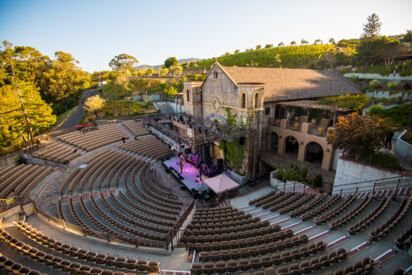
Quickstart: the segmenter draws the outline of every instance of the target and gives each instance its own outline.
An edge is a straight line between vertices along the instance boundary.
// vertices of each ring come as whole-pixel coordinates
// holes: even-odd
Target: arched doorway
[[[305,161],[321,166],[322,165],[323,157],[324,151],[323,153],[323,148],[316,142],[310,142],[306,145],[305,150]]]
[[[270,135],[270,149],[273,150],[277,151],[278,149],[278,135],[274,132],[273,131]]]
[[[296,138],[292,136],[288,136],[287,138],[286,136],[285,147],[285,153],[294,157],[297,158],[299,149],[299,143],[296,139]]]

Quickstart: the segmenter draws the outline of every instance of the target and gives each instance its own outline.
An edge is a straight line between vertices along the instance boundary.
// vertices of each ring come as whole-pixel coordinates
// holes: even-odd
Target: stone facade
[[[283,71],[262,68],[258,70],[238,67],[225,67],[215,62],[204,82],[185,82],[183,91],[184,99],[184,109],[187,114],[212,120],[217,120],[225,124],[228,109],[237,117],[238,122],[249,123],[251,131],[246,137],[246,156],[244,162],[244,169],[249,177],[254,177],[259,174],[259,155],[261,150],[273,150],[271,138],[275,133],[278,138],[275,151],[280,155],[285,154],[285,140],[289,137],[293,137],[299,145],[296,157],[296,161],[305,161],[308,150],[314,148],[322,152],[321,162],[318,167],[328,171],[332,166],[334,152],[332,146],[327,141],[326,134],[331,118],[324,118],[318,124],[304,120],[304,116],[299,117],[299,127],[295,129],[289,125],[290,121],[289,112],[281,119],[277,119],[281,102],[285,102],[284,95],[288,90],[299,95],[296,99],[287,99],[292,101],[305,98],[305,91],[308,81],[303,78],[299,80],[300,84],[293,82],[293,88],[289,88],[288,79],[296,79],[296,74],[299,74],[299,69],[291,70],[287,69]],[[310,88],[311,94],[323,94],[330,96],[344,94],[345,88],[351,93],[356,93],[356,88],[336,73],[327,72],[329,76],[336,78],[336,86],[334,81],[322,81],[320,77],[317,81],[319,88]],[[265,83],[252,82],[255,76],[257,80],[261,72],[266,75],[269,79],[271,89],[283,95],[278,99],[272,94],[265,90]],[[318,71],[303,70],[311,77],[317,77]],[[279,79],[283,81],[279,86],[287,90],[280,90],[275,87],[277,83],[272,79]],[[210,155],[219,156],[223,153],[214,151]],[[237,82],[228,72],[236,73]],[[249,77],[247,73],[250,69],[252,73],[259,73]],[[270,74],[281,74],[282,78],[276,75],[270,80]],[[315,133],[319,128],[322,132]],[[216,145],[213,150],[219,150]],[[242,82],[245,78],[249,82]],[[306,99],[316,99],[310,97]]]
[[[186,113],[191,115],[219,121],[225,123],[227,115],[227,109],[230,109],[232,114],[235,115],[239,123],[250,123],[253,135],[249,135],[245,137],[246,143],[246,148],[244,165],[245,171],[249,177],[253,177],[257,174],[258,153],[260,146],[260,137],[262,125],[263,101],[264,85],[260,83],[252,83],[236,84],[219,64],[215,64],[201,86],[198,82],[184,82],[184,108]],[[222,155],[222,152],[216,152],[219,146],[214,146],[213,150],[215,150],[212,155]]]

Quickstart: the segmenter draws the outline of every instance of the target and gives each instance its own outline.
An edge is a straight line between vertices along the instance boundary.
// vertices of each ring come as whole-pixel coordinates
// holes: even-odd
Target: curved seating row
[[[0,229],[0,240],[12,249],[36,262],[50,266],[55,269],[75,274],[116,274],[116,271],[112,269],[106,269],[95,266],[95,267],[90,266],[89,259],[93,259],[93,256],[88,257],[86,253],[85,261],[75,258],[73,262],[71,257],[55,255],[42,250],[27,244],[15,238],[2,229]],[[153,261],[152,265],[146,263],[146,265],[140,264],[137,261],[136,265],[136,269],[132,268],[134,272],[147,272],[148,269],[151,272],[159,272],[159,264]],[[65,248],[63,244],[60,249],[66,252],[62,254],[70,253],[71,246],[66,245]],[[125,258],[124,267],[128,267],[127,261]]]
[[[334,208],[323,214],[314,218],[315,225],[319,225],[328,221],[335,217],[349,207],[355,200],[356,196],[352,195],[350,195],[342,200],[341,203],[337,204]]]
[[[1,253],[0,254],[0,270],[1,274],[7,274],[8,271],[12,274],[21,275],[47,275],[36,270],[30,268],[21,264],[6,256]]]
[[[144,126],[142,122],[138,122],[134,120],[128,120],[123,122],[122,121],[122,125],[128,130],[135,136],[140,136],[149,134],[149,133],[148,129]]]
[[[169,147],[169,146],[165,144],[152,135],[147,136],[139,137],[135,140],[129,142],[119,147],[125,150],[155,159],[159,159],[163,158],[168,157],[173,153]]]
[[[379,204],[374,210],[361,220],[357,222],[357,223],[350,226],[347,230],[348,230],[349,234],[353,235],[365,229],[381,215],[389,205],[391,198],[385,198],[381,200]]]
[[[40,159],[48,160],[60,163],[67,163],[76,158],[80,156],[80,154],[77,150],[77,149],[70,147],[70,146],[56,140],[55,140],[43,145],[39,149],[32,153],[33,156]]]
[[[395,242],[396,246],[401,249],[408,248],[411,246],[412,242],[412,226],[410,226]]]
[[[346,214],[342,217],[330,223],[329,225],[332,230],[334,230],[349,222],[349,221],[353,219],[363,211],[369,204],[372,200],[372,198],[374,197],[370,196],[360,202],[355,209],[351,210],[350,212]]]
[[[73,246],[63,243],[45,235],[41,232],[30,225],[21,221],[15,223],[19,231],[37,243],[42,247],[47,248],[57,253],[69,256],[69,257],[77,259],[81,261],[86,261],[89,263],[95,263],[110,268],[110,267],[127,269],[131,271],[135,270],[152,272],[159,271],[159,263],[155,262],[149,262],[142,260],[127,258],[119,256],[114,256],[106,254],[98,253]]]
[[[98,126],[98,129],[85,132],[80,131],[76,131],[61,135],[56,138],[60,140],[87,151],[91,151],[100,147],[122,140],[122,138],[128,138],[124,128],[118,123],[114,124],[109,124]]]
[[[409,209],[412,203],[412,196],[408,197],[410,198],[404,199],[403,199],[399,207],[395,213],[383,224],[371,232],[369,236],[369,240],[372,241],[376,241],[382,238],[383,237],[396,226],[396,225],[405,215]]]
[[[53,168],[45,166],[28,164],[19,164],[21,165],[14,166],[4,169],[0,173],[1,176],[0,181],[0,198],[5,198],[13,196],[26,197],[33,189],[37,184],[53,171]]]

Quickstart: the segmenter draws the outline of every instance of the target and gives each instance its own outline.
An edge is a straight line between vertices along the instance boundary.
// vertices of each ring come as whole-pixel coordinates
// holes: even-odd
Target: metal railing
[[[374,180],[359,182],[350,183],[339,185],[333,188],[332,194],[355,194],[365,192],[370,192],[373,194],[384,191],[391,191],[398,194],[398,191],[404,190],[412,187],[412,177],[401,177],[395,177],[389,178],[382,180]]]
[[[177,245],[177,241],[180,240],[180,239],[183,234],[184,230],[182,230],[180,229],[183,224],[186,220],[194,208],[195,206],[195,202],[193,199],[191,203],[189,206],[182,215],[172,229],[169,234],[170,236],[170,243],[172,251],[174,249],[174,245]],[[177,240],[176,241],[176,242],[173,241]]]

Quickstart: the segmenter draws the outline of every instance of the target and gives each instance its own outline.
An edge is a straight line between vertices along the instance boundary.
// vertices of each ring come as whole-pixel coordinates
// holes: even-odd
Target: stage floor
[[[183,177],[183,180],[181,180],[186,187],[190,190],[192,189],[199,190],[204,189],[202,190],[206,190],[209,188],[204,184],[200,183],[198,180],[199,170],[193,165],[191,163],[185,162],[181,176]],[[180,173],[180,169],[178,164],[179,160],[179,157],[173,157],[163,162],[166,166],[170,168],[174,168],[178,173]],[[202,179],[208,178],[203,175]]]

